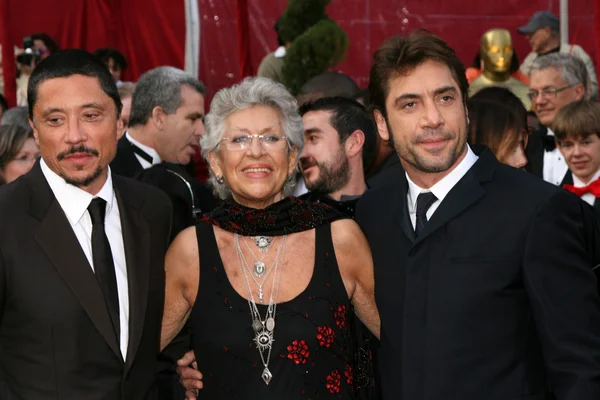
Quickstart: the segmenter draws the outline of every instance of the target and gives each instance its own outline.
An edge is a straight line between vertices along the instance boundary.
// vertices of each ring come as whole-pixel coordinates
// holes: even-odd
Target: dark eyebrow
[[[42,114],[42,117],[46,117],[51,114],[57,112],[64,112],[64,110],[59,108],[53,108],[45,110],[44,110]]]
[[[321,131],[320,129],[315,127],[316,128],[313,128],[305,129],[304,134],[322,133],[322,129]]]
[[[451,93],[457,93],[457,89],[453,86],[446,86],[437,89],[434,91],[434,95],[437,96],[442,94]]]
[[[81,106],[82,109],[87,109],[91,108],[100,110],[104,110],[105,108],[102,104],[96,103],[88,103]]]
[[[186,118],[189,119],[200,119],[204,118],[204,115],[201,113],[197,112],[193,112],[193,113],[188,114]]]
[[[395,106],[399,106],[399,102],[400,103],[406,100],[417,100],[422,98],[422,96],[418,94],[414,93],[405,93],[396,98],[395,103],[394,101]]]

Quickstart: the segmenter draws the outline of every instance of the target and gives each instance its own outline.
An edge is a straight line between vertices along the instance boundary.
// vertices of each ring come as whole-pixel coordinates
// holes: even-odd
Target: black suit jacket
[[[134,177],[144,170],[132,149],[130,140],[129,141],[124,134],[118,142],[116,156],[110,164],[111,169],[113,173],[130,178]]]
[[[170,163],[163,162],[142,171],[140,174],[136,175],[135,179],[158,188],[167,194],[171,202],[172,210],[172,227],[171,234],[173,240],[179,232],[188,227],[198,223],[202,214],[212,211],[218,203],[217,199],[213,195],[210,189],[195,178],[189,175],[184,166]]]
[[[162,192],[141,183],[117,176],[112,176],[121,218],[129,287],[129,341],[126,361],[123,360],[101,289],[71,226],[48,184],[38,163],[29,174],[0,189],[0,269],[0,345],[2,349],[1,365],[5,372],[6,388],[0,398],[10,400],[82,399],[91,400],[138,400],[152,398],[164,297],[164,255],[167,247],[170,227],[170,213],[168,200]]]
[[[367,192],[359,204],[356,216],[371,246],[375,269],[375,293],[381,321],[380,381],[384,400],[544,400],[551,399],[549,385],[558,400],[591,400],[600,398],[600,301],[592,268],[594,261],[587,250],[583,203],[574,196],[525,172],[500,164],[488,149],[480,151],[479,160],[448,194],[433,215],[419,238],[415,238],[407,207],[407,181],[403,174],[396,177],[397,184]]]

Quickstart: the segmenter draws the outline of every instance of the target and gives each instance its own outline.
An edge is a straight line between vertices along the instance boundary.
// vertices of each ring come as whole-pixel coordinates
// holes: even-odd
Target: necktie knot
[[[88,211],[90,215],[92,221],[92,225],[103,224],[105,220],[106,206],[106,201],[100,198],[94,198],[88,207]]]
[[[418,237],[423,230],[427,221],[427,217],[426,214],[430,207],[437,201],[437,197],[431,192],[421,192],[417,198],[416,215],[416,219],[415,232]]]
[[[423,192],[418,195],[417,200],[417,215],[422,214],[420,215],[425,215],[433,203],[437,201],[437,197],[431,192]]]

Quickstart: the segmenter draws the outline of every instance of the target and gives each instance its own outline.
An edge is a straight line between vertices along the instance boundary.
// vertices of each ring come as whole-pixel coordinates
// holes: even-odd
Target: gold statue
[[[510,69],[514,52],[512,44],[512,39],[508,30],[502,29],[491,29],[484,34],[481,39],[480,52],[480,57],[483,63],[483,73],[471,83],[469,92],[471,96],[481,89],[491,86],[500,86],[505,87],[512,91],[523,103],[527,110],[531,110],[531,101],[527,95],[529,90],[528,86],[520,81],[512,77]]]

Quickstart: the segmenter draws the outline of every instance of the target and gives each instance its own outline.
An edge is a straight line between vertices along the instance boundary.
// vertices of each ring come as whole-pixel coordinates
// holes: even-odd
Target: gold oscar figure
[[[500,86],[508,88],[513,93],[522,101],[527,110],[531,110],[531,102],[527,94],[530,88],[525,84],[511,76],[510,69],[511,64],[514,53],[511,36],[508,30],[502,29],[491,29],[484,34],[481,39],[480,52],[480,57],[483,62],[483,73],[471,83],[469,93],[471,97],[478,91],[486,87],[493,86]]]

